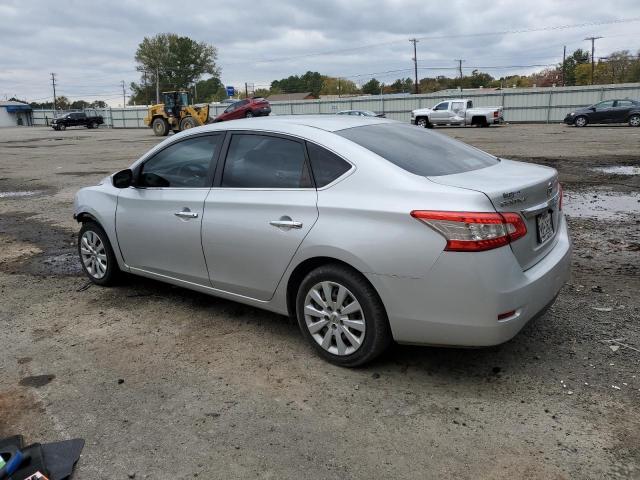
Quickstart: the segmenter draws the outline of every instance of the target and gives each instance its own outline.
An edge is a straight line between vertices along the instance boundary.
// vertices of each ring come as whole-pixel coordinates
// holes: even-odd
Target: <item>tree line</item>
[[[220,78],[221,72],[217,62],[217,50],[215,46],[172,33],[163,33],[150,37],[145,37],[139,45],[135,54],[136,68],[140,75],[140,81],[130,83],[129,105],[144,105],[156,103],[156,91],[189,90],[195,102],[199,103],[220,101],[228,98],[225,87]],[[528,75],[513,75],[495,78],[488,73],[475,70],[469,75],[425,77],[419,80],[418,90],[421,94],[455,88],[498,88],[564,85],[587,85],[592,83],[590,54],[587,50],[577,49],[559,64]],[[338,95],[415,93],[414,81],[411,77],[397,79],[387,84],[373,77],[361,86],[348,79],[325,75],[311,70],[301,75],[293,75],[272,81],[268,87],[255,90],[252,95],[266,97],[273,94],[309,92],[315,98],[325,95]],[[634,55],[628,50],[621,50],[599,59],[594,65],[593,84],[640,82],[640,51]],[[59,109],[105,108],[107,104],[103,101],[70,100],[64,96],[59,96],[56,103]],[[31,102],[33,108],[53,108],[52,102]],[[239,96],[244,97],[243,89],[239,88]]]

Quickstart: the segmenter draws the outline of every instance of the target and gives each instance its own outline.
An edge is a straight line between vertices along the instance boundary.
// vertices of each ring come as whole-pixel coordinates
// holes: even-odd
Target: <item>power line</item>
[[[544,27],[521,29],[498,31],[482,32],[466,34],[428,36],[416,37],[416,40],[433,40],[459,38],[469,38],[487,36],[493,36],[551,31],[563,30],[615,24],[627,23],[640,21],[640,17],[632,17],[605,21],[589,22],[578,24],[557,25]],[[255,59],[250,61],[256,63],[269,63],[300,59],[327,55],[331,55],[396,44],[405,40],[395,40],[392,41],[363,45],[355,47],[303,54],[287,57],[279,57],[268,59]],[[249,61],[225,63],[228,65],[246,64]]]

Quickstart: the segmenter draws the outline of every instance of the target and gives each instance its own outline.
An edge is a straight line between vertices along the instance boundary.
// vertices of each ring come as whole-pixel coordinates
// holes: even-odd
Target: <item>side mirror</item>
[[[112,177],[112,183],[115,188],[123,189],[131,186],[133,182],[133,173],[131,169],[126,169],[116,173]]]

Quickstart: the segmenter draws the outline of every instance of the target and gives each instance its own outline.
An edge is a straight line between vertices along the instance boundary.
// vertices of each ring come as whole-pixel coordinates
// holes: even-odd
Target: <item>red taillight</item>
[[[416,210],[411,212],[411,216],[425,223],[443,235],[447,241],[445,251],[483,251],[501,247],[526,235],[527,231],[526,225],[518,213],[432,211]]]
[[[497,110],[493,112],[494,119],[495,117],[496,119],[499,115],[499,112]]]

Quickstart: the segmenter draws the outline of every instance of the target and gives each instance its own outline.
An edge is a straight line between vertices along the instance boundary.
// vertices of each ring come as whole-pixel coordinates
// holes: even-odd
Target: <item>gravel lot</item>
[[[74,479],[159,478],[266,478],[281,479],[416,478],[499,479],[640,478],[640,186],[639,163],[640,130],[623,127],[572,128],[561,125],[510,125],[499,127],[437,129],[500,156],[553,166],[559,170],[574,244],[573,276],[550,311],[503,346],[478,350],[397,346],[368,368],[349,370],[331,366],[313,354],[290,319],[134,276],[122,286],[108,289],[88,285],[75,258],[75,235],[78,229],[70,214],[74,191],[126,166],[158,141],[149,130],[71,129],[61,133],[45,128],[0,128],[0,437],[22,432],[28,441],[49,441],[82,436],[87,442]]]

